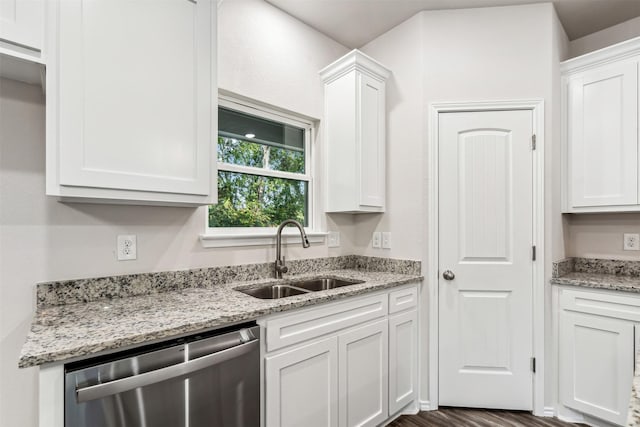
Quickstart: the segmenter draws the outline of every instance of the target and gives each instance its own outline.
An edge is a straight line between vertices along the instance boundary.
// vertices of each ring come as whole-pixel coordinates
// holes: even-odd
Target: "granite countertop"
[[[365,283],[273,300],[257,299],[234,289],[244,287],[253,287],[276,280],[272,278],[240,282],[236,281],[205,288],[185,288],[165,292],[95,301],[39,307],[36,312],[19,360],[19,366],[23,368],[85,356],[90,356],[100,352],[153,341],[243,321],[249,321],[270,314],[367,293],[422,280],[420,275],[370,271],[356,269],[338,269],[291,276],[287,279],[320,276],[332,276],[363,280]]]
[[[635,369],[636,375],[634,375],[628,414],[627,426],[632,427],[640,427],[640,350],[636,354],[636,362]]]
[[[640,277],[613,275],[615,274],[592,273],[576,272],[572,272],[560,277],[550,279],[552,284],[561,285],[577,286],[584,287],[601,289],[622,291],[640,293]]]
[[[640,262],[636,261],[613,260],[581,258],[570,258],[553,263],[553,276],[551,283],[557,285],[575,286],[599,289],[640,293]]]

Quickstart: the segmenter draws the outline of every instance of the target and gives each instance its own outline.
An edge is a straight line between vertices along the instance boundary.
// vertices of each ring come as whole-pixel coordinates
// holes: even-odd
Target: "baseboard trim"
[[[545,417],[554,417],[556,416],[556,412],[555,407],[549,406],[545,407],[544,407],[542,416]]]
[[[436,407],[438,406],[432,407],[431,404],[429,400],[420,400],[419,403],[419,410],[422,411],[430,411],[439,409]]]
[[[559,414],[555,416],[561,421],[569,423],[580,424],[585,423],[585,421],[583,417],[577,416],[576,417],[572,416],[564,416]]]
[[[401,411],[400,415],[415,415],[419,413],[420,412],[420,408],[416,405],[412,405],[411,407],[408,407]]]

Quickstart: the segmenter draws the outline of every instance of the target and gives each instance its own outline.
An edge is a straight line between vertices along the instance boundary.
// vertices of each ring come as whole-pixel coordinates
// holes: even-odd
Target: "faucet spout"
[[[297,227],[300,232],[302,240],[302,247],[306,248],[310,247],[310,243],[302,225],[298,221],[291,219],[289,219],[282,222],[278,227],[276,234],[276,249],[275,272],[275,277],[279,279],[282,278],[282,274],[287,272],[288,268],[285,264],[284,257],[281,256],[282,236],[282,231],[286,225],[293,225]]]

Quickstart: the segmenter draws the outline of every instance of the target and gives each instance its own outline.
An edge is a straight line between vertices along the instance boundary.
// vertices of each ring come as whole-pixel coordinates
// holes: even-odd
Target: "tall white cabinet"
[[[152,3],[142,0],[52,0],[47,9],[47,153],[47,194],[69,201],[83,201],[172,205],[208,205],[215,200],[216,70],[216,3],[212,0],[164,0]]]
[[[385,212],[385,122],[386,118],[385,83],[391,72],[377,61],[357,50],[353,51],[321,70],[320,74],[325,86],[325,108],[324,126],[326,149],[327,212],[345,212],[352,213]]]
[[[564,212],[595,212],[640,211],[639,134],[638,127],[640,112],[638,106],[639,92],[640,38],[638,38],[567,61],[563,65],[563,134],[564,170],[563,186]]]

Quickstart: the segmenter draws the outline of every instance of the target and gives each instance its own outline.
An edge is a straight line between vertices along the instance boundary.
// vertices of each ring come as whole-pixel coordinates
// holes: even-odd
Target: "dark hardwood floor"
[[[563,422],[555,418],[541,417],[535,417],[530,412],[460,408],[452,408],[442,407],[435,411],[427,411],[411,416],[402,416],[391,423],[388,427],[520,427],[524,426],[541,427],[559,427],[582,426],[581,424],[573,424]]]

